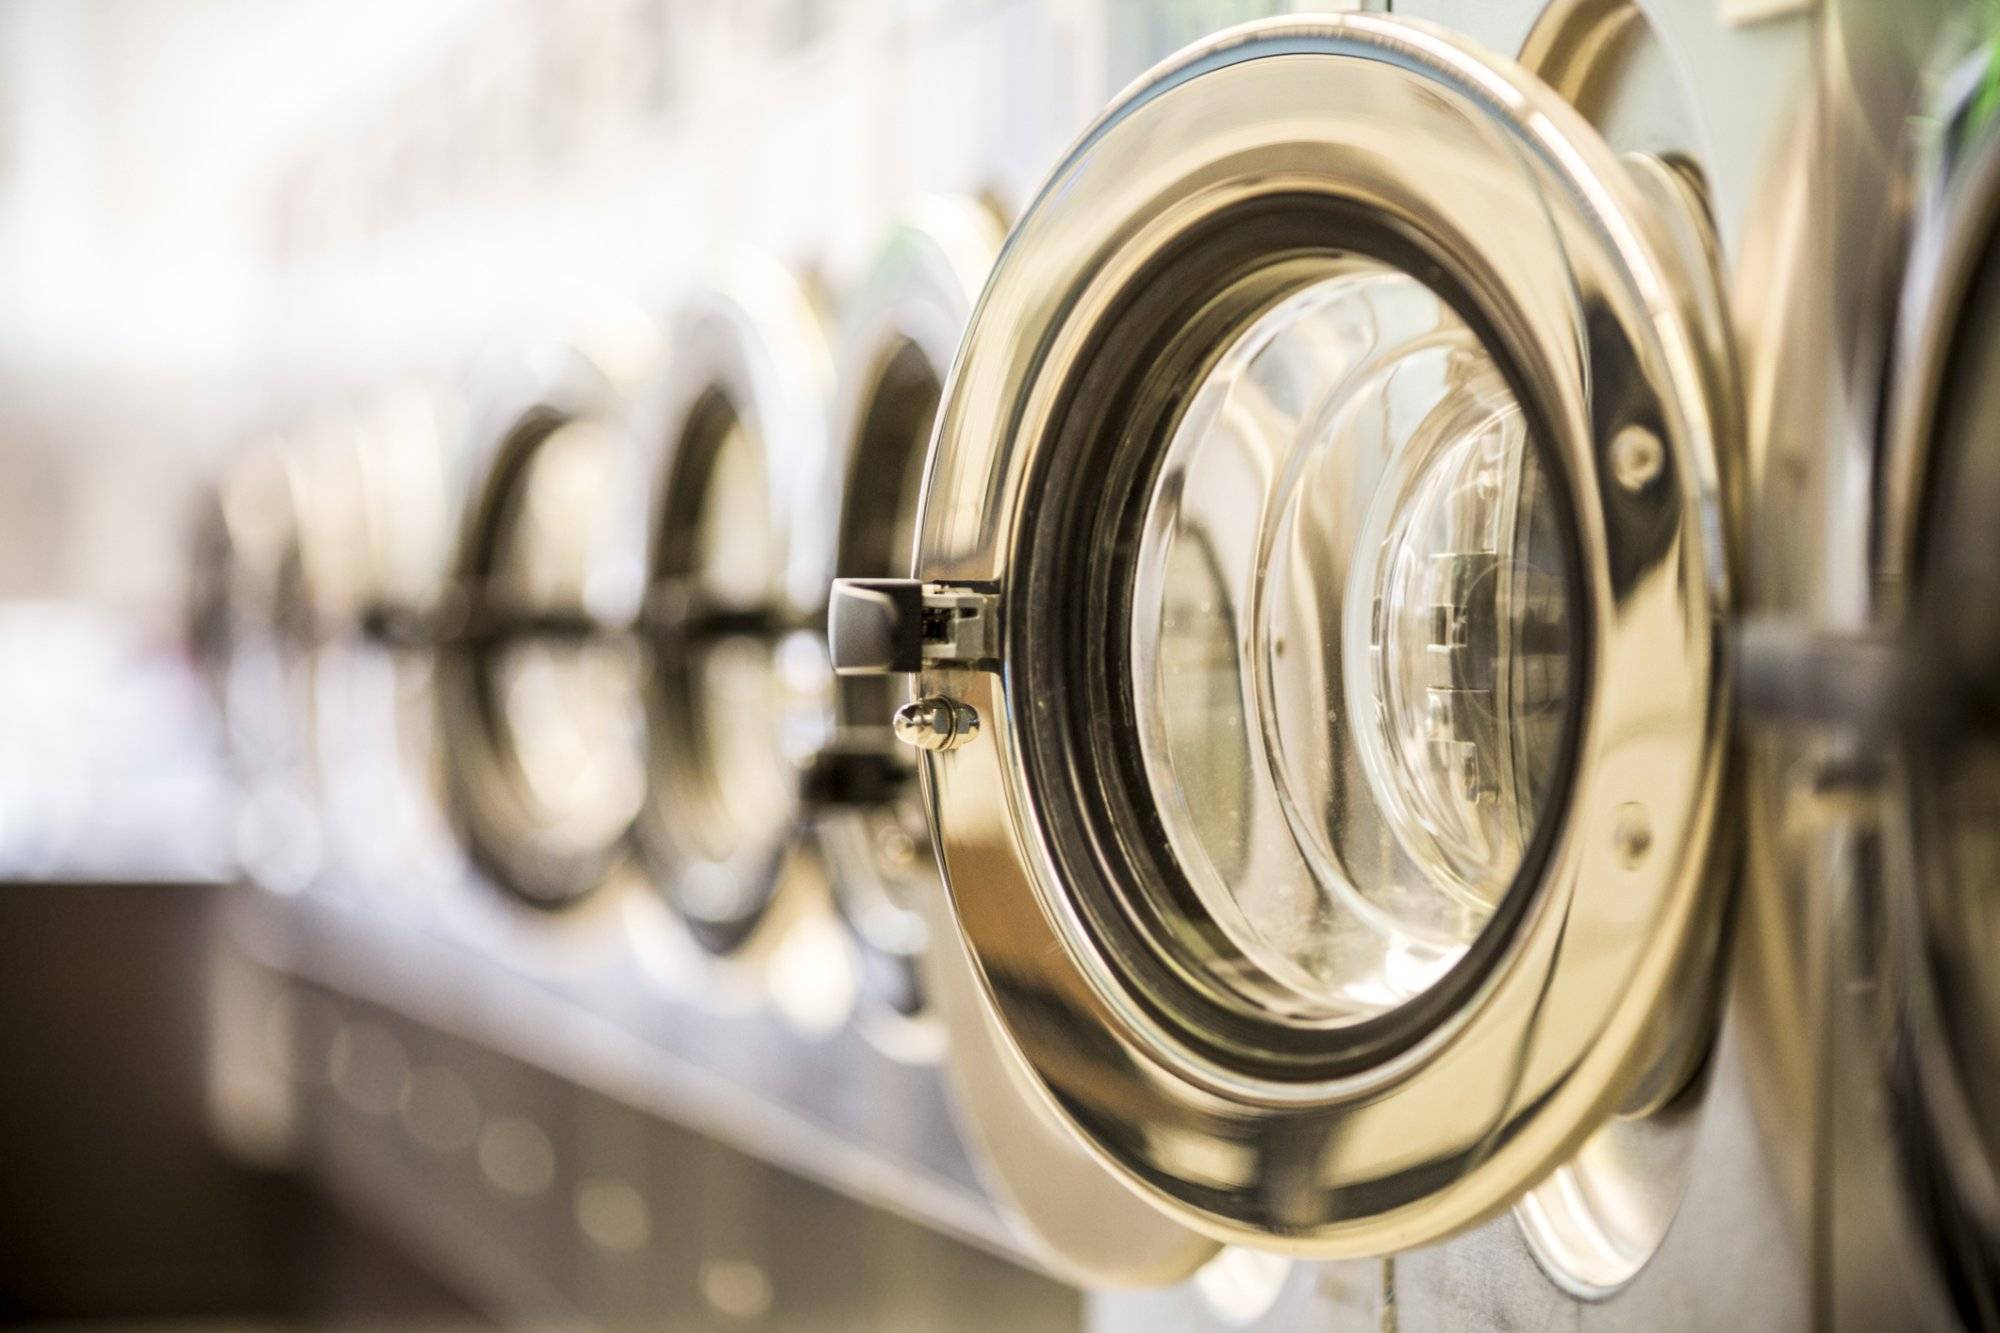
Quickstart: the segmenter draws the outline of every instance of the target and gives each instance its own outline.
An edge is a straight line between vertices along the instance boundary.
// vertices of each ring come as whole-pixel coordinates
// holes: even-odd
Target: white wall
[[[492,0],[287,0],[15,0],[0,7],[0,462],[0,595],[83,595],[152,608],[174,595],[183,497],[203,462],[242,411],[242,366],[259,340],[271,270],[265,236],[271,170],[314,134],[327,133],[399,68],[415,65]]]
[[[561,331],[576,311],[620,302],[660,315],[732,245],[755,244],[813,272],[837,295],[902,204],[926,191],[985,191],[1017,206],[1114,89],[1177,44],[1252,13],[1298,7],[1289,0],[147,0],[0,0],[0,595],[81,595],[166,618],[179,589],[182,530],[192,486],[253,423],[273,424],[411,369],[436,373],[511,335]]]

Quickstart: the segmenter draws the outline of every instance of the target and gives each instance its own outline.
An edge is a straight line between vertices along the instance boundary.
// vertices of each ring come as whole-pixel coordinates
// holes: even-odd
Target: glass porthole
[[[558,907],[577,901],[609,881],[625,855],[627,835],[645,789],[639,689],[641,663],[627,612],[606,606],[606,590],[630,535],[622,495],[623,438],[610,414],[608,384],[578,358],[545,384],[505,385],[494,410],[478,423],[481,457],[453,565],[453,595],[435,617],[440,644],[435,679],[446,793],[471,855],[499,885],[535,906]]]
[[[629,645],[615,640],[501,635],[482,653],[482,704],[523,809],[534,813],[534,822],[572,846],[615,844],[633,815],[642,782],[636,740],[634,663]],[[536,445],[497,508],[487,588],[510,607],[529,613],[581,607],[595,533],[586,516],[601,511],[616,439],[604,422],[579,421],[560,426]]]
[[[1444,301],[1409,275],[1370,261],[1341,259],[1322,277],[1258,317],[1224,352],[1193,394],[1154,481],[1137,554],[1131,646],[1140,753],[1174,858],[1267,1003],[1338,1023],[1377,1015],[1419,994],[1465,953],[1513,882],[1552,786],[1560,753],[1574,637],[1568,612],[1568,548],[1524,414],[1493,358]]]
[[[745,258],[731,285],[690,298],[677,321],[669,364],[634,425],[635,465],[648,486],[645,710],[648,745],[647,793],[634,830],[651,878],[702,946],[719,955],[744,951],[776,902],[801,822],[803,772],[828,735],[832,685],[817,621],[827,576],[812,530],[810,480],[819,477],[825,448],[827,353],[811,303],[782,268]]]

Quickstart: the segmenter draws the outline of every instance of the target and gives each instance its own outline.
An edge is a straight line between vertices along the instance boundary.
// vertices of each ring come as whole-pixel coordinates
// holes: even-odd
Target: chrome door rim
[[[810,491],[825,472],[831,359],[819,316],[804,288],[775,261],[744,253],[727,265],[723,283],[685,299],[674,322],[667,367],[641,403],[631,436],[635,472],[644,496],[648,579],[657,586],[663,521],[671,508],[689,499],[674,492],[680,442],[697,414],[718,399],[747,424],[760,454],[778,541],[778,577],[767,609],[781,625],[817,624],[831,572],[831,518]],[[635,845],[650,875],[700,946],[719,956],[742,953],[770,914],[794,839],[793,821],[717,860],[700,851],[687,834],[676,796],[706,777],[667,737],[687,720],[667,674],[678,643],[672,627],[655,625],[647,633],[654,663],[647,668],[648,793],[634,828]],[[734,892],[748,885],[749,907],[724,919],[689,910],[689,885],[700,879]]]
[[[1047,1269],[1084,1286],[1150,1286],[1182,1280],[1212,1254],[1213,1242],[1170,1221],[1108,1174],[1052,1112],[980,997],[977,977],[955,926],[928,834],[914,853],[927,867],[912,910],[926,935],[921,954],[906,960],[923,1007],[914,1015],[861,1013],[863,1032],[891,1057],[939,1059],[953,1094],[953,1110],[987,1183],[1017,1232]],[[830,493],[846,486],[857,464],[858,426],[879,357],[900,338],[919,348],[943,388],[962,334],[1005,233],[994,209],[967,197],[924,200],[898,227],[850,307],[841,347]],[[879,875],[868,846],[867,810],[850,807],[824,810],[816,818],[818,842],[833,880],[836,905],[846,912],[844,877]],[[836,719],[889,734],[888,716],[843,716]],[[877,573],[837,552],[827,562],[840,572]],[[928,437],[916,462],[926,461]]]
[[[909,439],[870,440],[880,424],[874,418],[897,359],[914,355],[940,395],[961,337],[1004,235],[1004,226],[991,207],[964,197],[926,199],[892,230],[844,312],[837,351],[831,464],[823,493],[838,496],[841,519],[829,568],[840,575],[878,573],[881,543],[856,530],[889,517],[884,506],[907,506],[911,521],[920,507],[917,493],[902,494],[866,470],[897,462],[895,451],[912,443]],[[864,980],[863,1030],[894,1058],[935,1060],[941,1044],[930,1014],[922,953],[936,945],[915,906],[897,904],[889,879],[892,873],[916,893],[942,894],[927,831],[911,847],[911,865],[898,871],[885,867],[877,840],[900,828],[901,807],[913,806],[917,821],[923,817],[912,764],[906,788],[880,803],[856,804],[851,797],[814,813],[816,840],[829,869],[835,905],[869,961],[862,966],[894,971],[869,1003]],[[850,683],[841,681],[834,699],[834,738],[845,754],[850,734],[895,752],[888,721],[895,702],[885,687],[880,700],[856,700]],[[906,464],[920,471],[928,452],[933,415]],[[861,487],[876,487],[870,514],[858,514]],[[897,922],[894,939],[871,925],[870,917]]]
[[[626,856],[626,831],[586,843],[566,845],[528,805],[484,707],[485,650],[474,642],[458,641],[439,645],[434,688],[445,793],[454,822],[472,860],[516,900],[541,909],[560,909],[580,902],[612,880]],[[450,559],[451,577],[461,596],[474,595],[483,571],[476,567],[492,539],[499,506],[538,446],[566,425],[593,420],[616,422],[620,409],[614,385],[594,362],[572,347],[552,345],[493,368],[489,379],[475,389],[467,456],[470,487]],[[576,610],[592,612],[614,630],[630,619],[629,591],[607,586]],[[604,541],[607,550],[635,542],[635,534],[609,533]],[[623,515],[616,505],[603,514],[618,528]]]
[[[1073,149],[1009,240],[948,387],[920,533],[919,575],[930,582],[998,584],[1006,652],[1002,675],[931,668],[919,689],[969,702],[984,720],[978,742],[927,757],[924,768],[957,914],[1010,1035],[1057,1104],[1111,1166],[1179,1219],[1218,1237],[1329,1255],[1375,1253],[1422,1243],[1495,1213],[1566,1156],[1632,1085],[1659,1042],[1654,1008],[1687,979],[1686,945],[1715,906],[1702,887],[1723,762],[1725,675],[1719,631],[1728,601],[1716,467],[1719,388],[1683,278],[1616,160],[1562,100],[1523,72],[1425,25],[1361,16],[1249,24],[1197,47],[1141,80]],[[1080,909],[1046,831],[1050,800],[1036,786],[1023,728],[1035,708],[1023,679],[1028,595],[1011,577],[1026,551],[1025,498],[1068,375],[1145,251],[1176,240],[1233,185],[1240,200],[1284,188],[1398,214],[1435,245],[1441,219],[1421,216],[1420,182],[1340,172],[1328,125],[1311,120],[1341,76],[1364,68],[1423,87],[1533,167],[1550,217],[1526,273],[1485,268],[1476,254],[1439,252],[1479,268],[1465,286],[1528,367],[1575,495],[1594,636],[1573,783],[1536,891],[1502,952],[1451,1012],[1392,1055],[1325,1077],[1277,1080],[1202,1051],[1138,999]],[[1593,332],[1620,340],[1666,449],[1650,502],[1620,487],[1611,459],[1622,420],[1585,394],[1572,311],[1547,305],[1551,272],[1592,300]],[[1277,1200],[1262,1197],[1267,1152],[1313,1152],[1312,1186]],[[1229,171],[1280,140],[1290,174],[1276,184]],[[1275,129],[1267,110],[1288,97],[1302,110]],[[1656,687],[1637,691],[1623,679],[1634,670]]]
[[[435,622],[450,594],[453,560],[451,470],[457,397],[440,381],[414,381],[368,398],[357,448],[366,574],[355,621],[344,626],[343,648],[318,688],[333,691],[340,705],[332,714],[353,718],[340,747],[328,757],[323,784],[331,800],[341,802],[347,832],[336,834],[364,875],[399,882],[424,867],[450,866],[457,854],[437,764],[434,644],[385,644],[369,621]]]

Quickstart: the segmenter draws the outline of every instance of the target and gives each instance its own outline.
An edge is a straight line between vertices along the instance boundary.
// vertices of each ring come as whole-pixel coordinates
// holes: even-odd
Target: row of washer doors
[[[1601,1296],[1633,1277],[1668,1228],[1676,1183],[1578,1185],[1585,1145],[1687,1105],[1724,1001],[1721,974],[1783,790],[1863,752],[1880,959],[1905,1060],[1893,1092],[1928,1129],[1907,1166],[1959,1312],[1988,1313],[1986,1193],[1996,1135],[1989,913],[1992,672],[1996,475],[1979,431],[1993,345],[1981,315],[1999,179],[1982,11],[1938,3],[1877,58],[1823,39],[1855,21],[1841,4],[1771,30],[1696,7],[1562,0],[1512,61],[1423,22],[1375,14],[1273,21],[1219,34],[1148,74],[1079,138],[1008,233],[977,204],[935,203],[895,234],[827,339],[812,299],[777,269],[748,263],[674,322],[659,378],[630,391],[607,359],[566,352],[475,397],[464,517],[434,585],[378,581],[346,608],[378,641],[432,661],[428,701],[456,834],[497,884],[555,911],[638,864],[708,951],[730,957],[768,933],[803,844],[824,864],[882,1010],[949,1029],[953,1075],[1001,1187],[1059,1262],[1093,1281],[1182,1276],[1223,1242],[1323,1257],[1379,1255],[1438,1240],[1514,1206],[1536,1252],[1571,1291]],[[1907,188],[1839,205],[1892,229],[1867,327],[1850,340],[1794,294],[1861,288],[1785,193],[1816,188],[1840,144],[1789,133],[1836,81],[1805,76],[1827,48],[1856,62],[1838,96],[1892,101],[1876,156]],[[1788,42],[1803,84],[1748,124],[1707,97]],[[1831,384],[1874,406],[1828,411]]]

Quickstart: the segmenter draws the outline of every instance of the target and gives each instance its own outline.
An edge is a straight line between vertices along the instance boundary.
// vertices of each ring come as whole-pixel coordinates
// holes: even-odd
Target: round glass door
[[[360,576],[356,554],[356,512],[345,472],[353,442],[334,415],[241,457],[222,477],[202,531],[202,647],[218,696],[226,746],[242,778],[244,801],[236,819],[236,850],[245,870],[263,885],[294,892],[326,869],[326,734],[339,717],[321,706],[320,685],[346,625]]]
[[[1073,1130],[1169,1216],[1219,1239],[1330,1255],[1379,1253],[1425,1243],[1505,1208],[1640,1088],[1704,969],[1717,909],[1708,853],[1725,760],[1720,628],[1728,605],[1715,460],[1725,412],[1708,289],[1661,212],[1675,197],[1646,187],[1553,90],[1425,25],[1358,15],[1249,25],[1188,51],[1106,113],[1058,167],[1002,252],[946,390],[917,537],[916,579],[841,584],[831,622],[837,669],[916,673],[897,731],[918,748],[953,905],[1002,1025]]]
[[[503,635],[483,665],[484,707],[493,719],[511,783],[541,824],[573,846],[614,844],[631,818],[638,789],[631,652],[624,644]],[[600,508],[616,441],[603,422],[579,421],[560,426],[536,447],[498,508],[487,590],[502,605],[528,613],[566,610],[582,605],[593,533],[579,518]]]
[[[331,833],[354,873],[407,902],[412,884],[440,882],[460,858],[436,777],[435,645],[427,631],[451,595],[452,511],[448,482],[451,397],[414,384],[371,403],[360,417],[356,453],[361,523],[366,555],[352,622],[319,674],[323,714],[341,720],[322,739]]]
[[[909,571],[914,558],[916,522],[932,430],[953,355],[1005,232],[992,208],[970,199],[927,199],[888,235],[867,275],[844,305],[836,376],[834,477],[840,497],[833,570],[839,577]],[[860,953],[862,1031],[894,1058],[929,1061],[941,1055],[945,1040],[926,978],[933,932],[925,901],[943,896],[916,777],[916,755],[894,741],[888,722],[907,685],[883,676],[844,676],[836,684],[830,747],[814,758],[809,787],[816,840],[832,880],[835,902]]]
[[[229,749],[248,781],[307,761],[296,677],[303,673],[312,635],[311,599],[307,597],[299,529],[286,462],[275,445],[244,454],[225,470],[201,516],[197,536],[194,634],[219,707]]]
[[[669,370],[637,439],[641,468],[652,484],[645,703],[649,741],[648,793],[635,832],[653,879],[702,945],[715,953],[732,954],[747,944],[773,903],[799,823],[801,771],[827,736],[830,680],[814,608],[801,599],[799,562],[814,550],[801,509],[807,489],[797,478],[817,476],[824,456],[826,351],[804,293],[779,270],[753,264],[735,287],[694,299],[682,313]]]
[[[592,578],[602,566],[616,500],[623,439],[602,413],[540,402],[518,416],[502,439],[468,519],[459,564],[462,625],[447,627],[447,650],[439,665],[441,718],[450,793],[475,858],[505,887],[537,906],[559,906],[583,897],[611,877],[643,791],[637,652],[626,627],[604,623],[592,608]]]
[[[776,850],[789,832],[795,802],[797,771],[786,755],[781,727],[786,709],[773,592],[780,578],[780,548],[763,445],[730,403],[719,396],[703,404],[675,449],[679,466],[662,523],[657,572],[703,607],[702,625],[658,655],[654,732],[665,761],[659,811],[682,855],[699,864],[733,865],[749,850]],[[720,931],[755,920],[770,890],[772,868],[741,876],[699,874],[672,882],[671,892],[686,917]]]
[[[2000,1182],[2000,1082],[1991,1073],[2000,1042],[2000,969],[1993,961],[2000,930],[2000,831],[2000,620],[1993,611],[2000,584],[2000,463],[1991,425],[2000,393],[2000,137],[1992,118],[1993,52],[1983,41],[1949,69],[1938,113],[1919,120],[1927,139],[1897,330],[1877,490],[1874,616],[1895,656],[1875,722],[1892,721],[1894,781],[1878,857],[1863,872],[1881,890],[1877,967],[1896,1041],[1876,1075],[1888,1082],[1907,1197],[1900,1218],[1919,1244],[1924,1273],[1970,1326],[1991,1320],[2000,1308],[2000,1223],[1992,1204]]]

